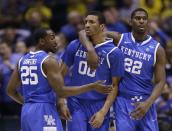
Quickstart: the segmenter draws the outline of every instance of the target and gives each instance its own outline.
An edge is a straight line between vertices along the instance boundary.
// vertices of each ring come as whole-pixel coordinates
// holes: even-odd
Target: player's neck
[[[102,34],[97,34],[90,37],[91,42],[92,40],[93,45],[96,45],[104,42],[105,40],[105,38],[103,34],[101,33]]]
[[[145,33],[146,34],[141,34],[133,32],[132,33],[132,34],[135,40],[139,42],[141,42],[147,39],[148,35]]]
[[[36,46],[35,51],[35,52],[43,50],[43,51],[47,52],[48,51],[44,51],[46,50],[38,46]]]

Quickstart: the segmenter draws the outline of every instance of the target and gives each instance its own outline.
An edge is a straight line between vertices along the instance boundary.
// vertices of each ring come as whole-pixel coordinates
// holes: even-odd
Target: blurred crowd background
[[[21,105],[17,104],[6,95],[5,90],[11,74],[17,62],[22,55],[29,51],[34,51],[35,47],[35,43],[32,39],[32,35],[35,29],[40,27],[52,29],[56,34],[56,39],[58,44],[60,48],[57,52],[57,59],[61,59],[60,58],[69,42],[77,38],[78,32],[79,31],[84,28],[83,18],[85,14],[89,11],[94,10],[101,11],[106,19],[106,29],[112,31],[117,31],[121,33],[128,32],[132,30],[129,24],[130,15],[133,10],[138,7],[142,7],[148,11],[150,20],[149,26],[149,32],[155,39],[159,41],[164,48],[166,52],[166,75],[167,77],[165,86],[161,96],[156,102],[160,131],[172,131],[172,41],[172,0],[0,0],[0,131],[20,131],[20,115]]]

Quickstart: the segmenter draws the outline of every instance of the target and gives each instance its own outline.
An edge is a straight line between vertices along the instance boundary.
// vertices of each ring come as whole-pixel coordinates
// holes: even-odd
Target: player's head
[[[92,36],[103,32],[104,28],[105,20],[103,16],[100,12],[94,11],[90,11],[92,12],[88,12],[85,18],[85,29],[87,36]]]
[[[147,31],[148,25],[148,15],[147,11],[142,8],[138,8],[134,10],[131,15],[131,19],[130,23],[131,21],[132,30],[133,32],[138,33],[143,33],[143,34]]]
[[[43,29],[37,29],[34,33],[33,37],[34,36],[35,43],[36,43],[38,48],[43,50],[47,52],[53,52],[53,53],[57,51],[57,45],[55,37],[55,33],[52,32],[54,31]]]
[[[8,58],[11,53],[12,53],[12,49],[10,44],[4,41],[3,40],[0,44],[0,57],[4,58]]]

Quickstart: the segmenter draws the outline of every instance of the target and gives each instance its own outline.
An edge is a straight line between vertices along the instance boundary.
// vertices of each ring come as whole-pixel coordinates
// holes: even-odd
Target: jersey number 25
[[[21,69],[21,73],[22,71],[21,76],[21,80],[23,85],[26,85],[31,84],[29,85],[34,85],[38,84],[38,77],[37,73],[33,72],[37,70],[37,66],[22,66]]]

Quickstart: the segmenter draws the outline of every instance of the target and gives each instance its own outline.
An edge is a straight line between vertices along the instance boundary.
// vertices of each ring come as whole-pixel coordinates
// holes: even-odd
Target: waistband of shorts
[[[147,98],[151,95],[146,94],[134,95],[123,92],[119,92],[118,95],[118,97],[122,97],[129,100],[138,102],[141,101],[145,101],[147,99],[149,99]]]
[[[105,102],[107,100],[105,99],[83,99],[73,96],[72,97],[68,97],[67,100],[69,100],[69,101],[73,99],[73,100],[77,100],[81,102],[86,102],[90,103],[99,102]]]

